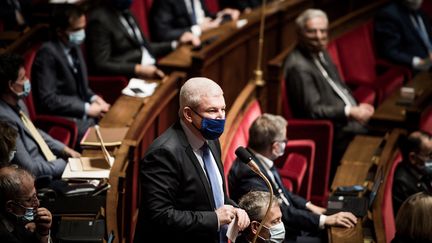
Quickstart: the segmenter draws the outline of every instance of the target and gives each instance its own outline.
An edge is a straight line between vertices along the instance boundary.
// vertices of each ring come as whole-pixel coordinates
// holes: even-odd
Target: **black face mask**
[[[122,11],[128,9],[131,5],[133,0],[111,0],[112,4],[117,10],[121,10]]]

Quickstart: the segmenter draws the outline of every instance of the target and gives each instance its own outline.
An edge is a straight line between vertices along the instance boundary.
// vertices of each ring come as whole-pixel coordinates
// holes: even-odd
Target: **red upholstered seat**
[[[78,132],[76,124],[71,120],[66,119],[61,117],[48,115],[43,115],[37,114],[32,96],[32,92],[30,92],[29,96],[24,99],[26,105],[29,113],[30,119],[34,122],[35,126],[45,131],[51,136],[72,148],[76,145]],[[41,42],[33,45],[24,53],[23,57],[25,61],[24,63],[24,67],[26,71],[26,76],[31,78],[31,68],[37,51],[41,45]]]
[[[212,14],[216,14],[220,9],[218,0],[205,0],[205,3],[209,12]]]
[[[372,23],[371,21],[354,29],[338,38],[334,41],[337,47],[337,51],[345,80],[348,85],[356,87],[361,86],[366,86],[374,89],[377,94],[377,104],[379,104],[394,91],[403,85],[403,83],[409,78],[409,74],[405,71],[408,70],[395,65],[391,66],[380,66],[381,62],[378,62],[376,58],[373,44],[372,29]]]
[[[328,120],[297,119],[293,118],[286,92],[282,92],[281,96],[282,102],[283,115],[288,121],[288,131],[287,136],[289,140],[304,139],[311,139],[315,144],[315,155],[311,193],[311,201],[318,205],[323,205],[326,203],[329,193],[330,168],[332,155],[333,131],[333,124]],[[286,91],[285,80],[281,80],[281,90]]]
[[[287,144],[285,154],[274,163],[278,169],[281,176],[284,184],[286,188],[295,193],[309,200],[311,196],[312,182],[313,173],[314,169],[315,155],[315,143],[311,140],[290,140]]]
[[[392,198],[392,189],[394,173],[397,166],[402,159],[401,154],[397,152],[397,154],[392,162],[392,165],[388,173],[384,186],[384,194],[381,207],[382,211],[382,220],[384,225],[384,229],[386,241],[388,243],[394,238],[396,230],[395,227],[395,221],[393,209]]]
[[[424,131],[429,132],[431,135],[432,133],[432,105],[429,105],[422,114],[420,122],[420,129]]]
[[[148,13],[149,13],[152,2],[152,0],[134,0],[131,5],[130,9],[132,13],[136,19],[141,28],[141,29],[148,39],[150,37],[148,23]]]
[[[376,93],[372,88],[365,86],[360,86],[356,87],[349,87],[352,88],[352,93],[353,95],[359,103],[367,103],[371,105],[374,105],[376,100]],[[345,81],[344,75],[342,70],[338,52],[336,44],[336,42],[330,42],[328,45],[327,50],[330,56],[337,68],[342,81]]]

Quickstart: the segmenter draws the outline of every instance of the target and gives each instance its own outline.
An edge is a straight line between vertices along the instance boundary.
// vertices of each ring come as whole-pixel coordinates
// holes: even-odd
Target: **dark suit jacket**
[[[15,227],[11,233],[2,221],[6,219],[1,215],[0,216],[0,238],[2,243],[38,243],[41,241],[37,239],[36,234],[31,232],[27,230],[23,227]]]
[[[184,32],[191,31],[192,23],[191,16],[187,10],[184,0],[158,0],[153,2],[150,12],[149,21],[150,19],[150,29],[152,38],[157,41],[165,41],[178,40],[179,38]],[[206,16],[211,16],[207,9],[204,1],[200,0]]]
[[[432,193],[432,178],[420,172],[416,169],[408,162],[402,161],[397,167],[395,171],[392,188],[393,206],[394,216],[396,216],[399,209],[403,202],[410,196],[419,192],[427,192]]]
[[[94,93],[89,87],[88,83],[86,66],[80,48],[76,46],[71,48],[76,49],[81,68],[81,78],[76,78],[64,52],[62,44],[58,41],[44,43],[37,53],[32,68],[32,80],[35,102],[38,111],[42,113],[59,115],[60,116],[82,118],[85,114],[84,103],[89,102]]]
[[[179,122],[178,121],[153,142],[141,163],[140,173],[142,197],[139,214],[139,222],[136,229],[135,242],[219,242],[218,222],[212,191],[205,174],[195,155]],[[209,147],[218,165],[221,174],[223,179],[223,170],[220,158],[221,154],[219,142],[215,141],[209,141]],[[225,204],[236,204],[225,195]]]
[[[220,0],[219,3],[221,7],[221,8],[225,8],[229,7],[230,8],[234,8],[238,9],[242,11],[247,8],[251,8],[252,9],[261,6],[262,2],[262,0]]]
[[[18,113],[17,108],[13,108],[1,99],[0,100],[0,120],[6,122],[16,129],[18,134],[16,141],[16,153],[12,163],[16,164],[28,170],[36,176],[47,175],[51,175],[55,177],[59,177],[61,176],[66,165],[66,161],[60,158],[53,161],[48,162],[40,150],[36,142],[30,133],[24,125]],[[62,154],[65,145],[49,136],[41,130],[38,131],[54,154],[58,156]],[[27,109],[21,100],[19,103],[20,108],[27,114]]]
[[[363,128],[357,121],[348,121],[344,111],[345,105],[343,101],[335,92],[319,70],[315,65],[312,58],[308,52],[298,45],[289,55],[285,62],[285,78],[287,90],[286,91],[288,95],[290,104],[294,117],[299,118],[324,119],[328,119],[333,122],[335,129],[335,134],[343,131],[357,133],[363,132]],[[326,51],[324,51],[324,56],[330,68],[329,75],[333,78],[334,82],[337,82],[347,90],[350,90],[341,80],[337,70]]]
[[[142,52],[141,45],[137,39],[129,34],[127,30],[120,21],[118,11],[109,6],[101,6],[91,12],[88,21],[86,32],[87,36],[86,41],[87,55],[90,73],[102,75],[121,75],[129,77],[135,77],[134,71],[135,65],[141,63]],[[141,29],[140,30],[144,40],[144,46],[152,56],[156,58],[164,55],[172,51],[171,42],[155,43],[148,43]],[[136,20],[134,19],[136,24],[139,26]]]
[[[303,198],[290,192],[286,188],[282,187],[284,196],[288,199],[290,206],[283,204],[281,205],[282,217],[285,226],[286,234],[285,239],[294,239],[303,231],[316,232],[319,228],[319,215],[312,213],[306,209],[306,205],[307,201]],[[231,198],[237,202],[242,196],[251,191],[269,191],[264,181],[247,166],[237,158],[233,164],[232,168],[230,170],[228,177],[229,190]],[[254,161],[260,168],[261,172],[272,182],[262,163],[258,158],[254,157]],[[272,188],[276,188],[275,184]]]
[[[374,39],[379,53],[382,57],[391,61],[412,67],[412,60],[415,55],[422,58],[428,57],[428,51],[415,28],[410,18],[410,10],[398,3],[392,3],[383,9],[376,15],[374,24],[375,28]],[[430,38],[432,38],[432,29],[429,18],[427,18],[425,14],[419,11],[419,13],[422,18]]]

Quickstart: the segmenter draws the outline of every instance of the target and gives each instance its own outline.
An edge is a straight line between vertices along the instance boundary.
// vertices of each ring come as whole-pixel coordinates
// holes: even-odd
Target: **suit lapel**
[[[185,152],[189,158],[194,167],[197,174],[200,179],[202,184],[205,188],[208,199],[209,202],[212,208],[215,208],[215,205],[212,190],[206,175],[205,174],[202,167],[193,151],[193,150],[187,139],[185,134],[180,124],[180,122],[175,123],[175,127],[177,131],[180,142],[180,143],[185,145]]]

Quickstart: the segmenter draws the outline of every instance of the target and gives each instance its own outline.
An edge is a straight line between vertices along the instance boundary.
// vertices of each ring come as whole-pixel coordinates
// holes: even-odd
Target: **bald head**
[[[223,96],[223,92],[220,86],[215,82],[207,78],[203,77],[195,77],[197,78],[192,78],[185,82],[185,84],[181,87],[180,94],[180,105],[179,114],[181,118],[183,111],[185,107],[197,108],[199,105],[203,97],[209,97],[207,98],[214,97]]]

